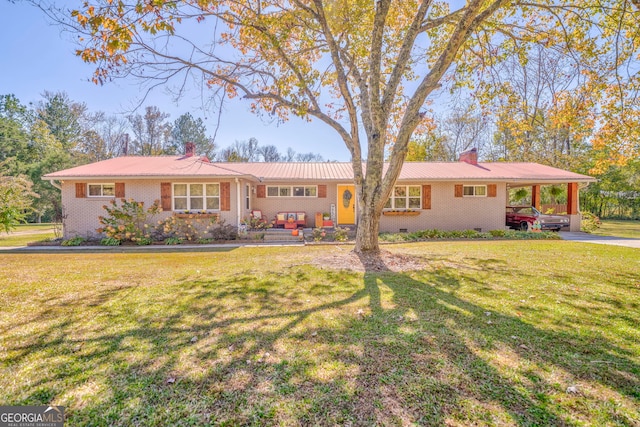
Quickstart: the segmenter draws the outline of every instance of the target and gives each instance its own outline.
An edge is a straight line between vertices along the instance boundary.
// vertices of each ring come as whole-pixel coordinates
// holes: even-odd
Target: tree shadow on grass
[[[125,288],[104,290],[93,298],[47,309],[47,320],[60,313],[61,317],[40,330],[37,316],[30,324],[6,332],[2,360],[7,372],[29,380],[2,399],[8,404],[68,404],[69,425],[217,425],[286,425],[299,424],[340,425],[464,424],[571,425],[592,420],[579,419],[585,412],[557,402],[567,384],[554,384],[548,377],[549,371],[558,369],[578,382],[596,383],[637,403],[639,399],[637,356],[595,333],[585,336],[577,331],[542,329],[515,317],[493,313],[489,327],[485,308],[456,294],[463,281],[482,287],[486,282],[473,273],[443,268],[417,275],[376,270],[360,274],[316,270],[310,267],[297,267],[288,276],[239,274],[223,280],[212,278],[185,281],[171,285],[163,292],[149,293],[147,302],[135,297],[140,290]],[[606,423],[635,424],[628,412],[612,409],[604,415]],[[489,357],[493,351],[512,354],[511,368]],[[481,268],[508,275],[505,266],[485,260]],[[583,405],[593,405],[592,396],[579,396]],[[89,320],[79,314],[84,310],[94,315]],[[28,365],[33,367],[34,377],[24,373]],[[21,344],[18,334],[27,334]]]

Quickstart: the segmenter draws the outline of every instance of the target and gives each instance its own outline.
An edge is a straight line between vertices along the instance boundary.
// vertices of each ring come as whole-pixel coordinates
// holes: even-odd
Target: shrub
[[[237,228],[229,224],[225,224],[224,220],[220,220],[209,228],[209,233],[213,240],[236,240],[238,237],[238,233]]]
[[[180,238],[176,237],[170,237],[165,240],[165,244],[168,245],[178,245],[182,243],[184,241]]]
[[[152,206],[147,209],[144,208],[144,202],[137,202],[132,199],[121,199],[121,204],[119,207],[116,200],[111,201],[109,206],[106,205],[102,207],[107,211],[107,215],[98,217],[102,226],[96,230],[99,233],[104,233],[109,238],[113,238],[119,241],[128,241],[137,242],[141,239],[150,239],[151,235],[148,222],[162,210],[157,199]]]
[[[248,218],[242,218],[241,224],[246,226],[249,230],[262,230],[270,228],[273,226],[270,222],[269,224],[266,219],[262,218],[257,218],[252,215]]]
[[[326,236],[326,232],[324,229],[320,228],[314,228],[312,231],[312,236],[313,240],[317,242],[323,240]]]
[[[581,231],[590,233],[596,230],[600,227],[601,223],[600,219],[592,213],[588,212],[582,212],[581,217]]]
[[[153,241],[150,237],[140,237],[136,242],[136,244],[141,246],[146,245],[151,245]]]
[[[347,228],[335,227],[334,233],[334,237],[335,241],[337,241],[342,242],[347,240],[348,238],[348,230]]]
[[[218,217],[210,218],[201,218],[196,213],[187,218],[181,218],[174,216],[169,217],[162,221],[159,221],[156,230],[156,236],[159,240],[166,239],[173,237],[181,240],[197,242],[200,239],[206,238],[208,234],[220,224],[224,224],[224,220],[219,220]]]
[[[113,237],[105,237],[107,238],[103,238],[100,242],[101,245],[106,246],[117,246],[121,244],[121,242],[120,240]]]
[[[72,238],[62,241],[61,245],[64,246],[78,246],[87,240],[83,237],[77,236]]]
[[[494,230],[485,233],[474,230],[466,230],[462,231],[458,230],[449,231],[445,231],[433,229],[434,230],[425,230],[409,233],[380,233],[380,239],[387,242],[418,241],[436,239],[458,239],[462,238],[469,239],[480,239],[503,238],[519,240],[560,239],[559,234],[552,232],[547,232],[533,233],[518,231]]]

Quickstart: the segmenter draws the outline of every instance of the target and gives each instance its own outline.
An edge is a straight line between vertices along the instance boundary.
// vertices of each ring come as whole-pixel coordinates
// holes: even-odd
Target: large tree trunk
[[[355,253],[379,253],[379,245],[378,241],[380,217],[381,212],[377,211],[373,205],[359,200],[360,203],[358,208],[357,223],[356,245],[354,249]]]
[[[366,253],[379,253],[379,245],[378,241],[380,217],[382,213],[382,208],[385,203],[380,201],[386,196],[382,194],[380,186],[376,181],[381,181],[375,176],[379,174],[376,171],[359,182],[363,183],[360,186],[356,178],[356,190],[358,203],[357,208],[357,221],[356,244],[354,251],[361,254]],[[380,167],[380,172],[382,171],[382,167]]]

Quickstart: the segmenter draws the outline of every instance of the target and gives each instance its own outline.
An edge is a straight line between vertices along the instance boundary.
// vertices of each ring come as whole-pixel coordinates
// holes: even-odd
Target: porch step
[[[288,241],[286,242],[295,241],[303,241],[303,230],[300,230],[298,237],[291,234],[291,230],[267,230],[264,235],[264,241],[276,242],[279,241]]]

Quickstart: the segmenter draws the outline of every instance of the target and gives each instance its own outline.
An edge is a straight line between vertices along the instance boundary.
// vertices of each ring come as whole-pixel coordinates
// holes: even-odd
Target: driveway
[[[640,248],[640,239],[623,238],[619,237],[605,236],[600,236],[582,232],[560,232],[560,236],[565,240],[586,243],[590,243],[610,245],[621,246],[636,248]]]

